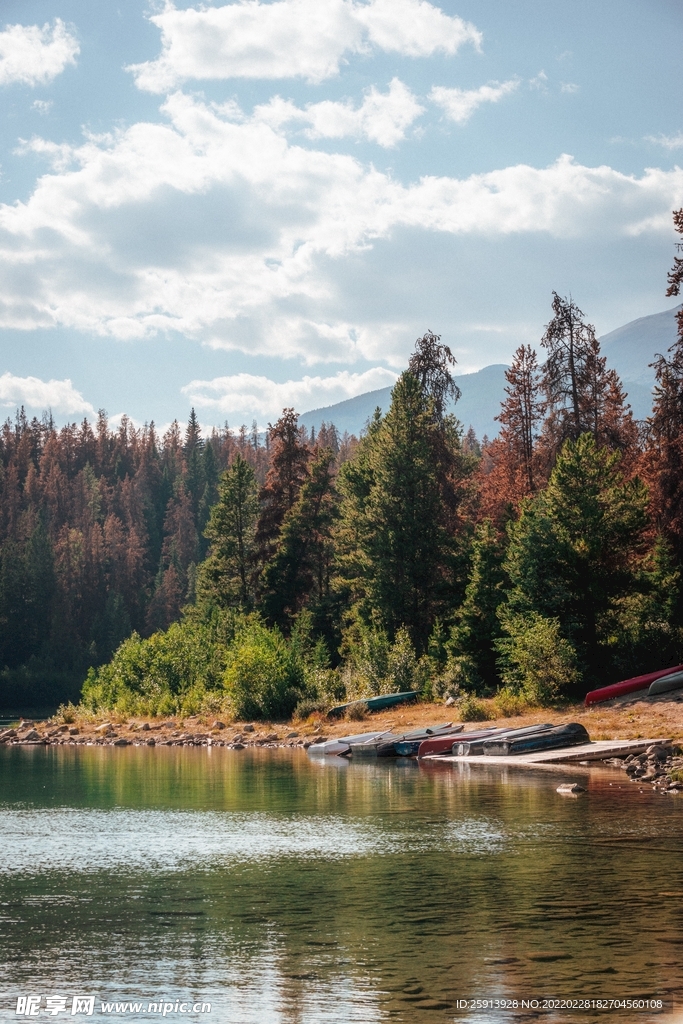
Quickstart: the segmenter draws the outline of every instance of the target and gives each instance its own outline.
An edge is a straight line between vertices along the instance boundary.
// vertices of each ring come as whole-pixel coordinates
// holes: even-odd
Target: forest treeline
[[[678,341],[656,360],[652,416],[635,422],[617,373],[607,365],[591,324],[573,301],[553,293],[552,314],[536,349],[520,345],[509,368],[498,437],[479,440],[448,411],[459,398],[450,349],[431,331],[419,339],[385,416],[378,409],[361,438],[340,437],[332,424],[308,435],[289,408],[261,439],[256,431],[216,431],[203,439],[193,412],[184,434],[176,424],[159,440],[152,425],[137,431],[126,420],[113,432],[105,421],[55,430],[49,421],[7,423],[2,434],[2,546],[0,566],[0,659],[5,687],[28,694],[40,678],[70,679],[89,670],[83,692],[84,705],[144,713],[225,709],[239,715],[276,717],[358,696],[412,687],[436,699],[450,693],[499,694],[500,701],[545,703],[583,694],[587,688],[683,659],[683,313],[678,313]],[[679,295],[683,261],[675,259],[667,294]],[[683,211],[676,212],[675,227],[683,234]]]

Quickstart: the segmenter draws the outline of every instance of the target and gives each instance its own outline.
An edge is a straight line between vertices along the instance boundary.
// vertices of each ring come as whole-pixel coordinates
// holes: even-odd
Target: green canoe
[[[328,711],[328,715],[340,715],[344,713],[353,706],[366,705],[369,711],[379,711],[397,704],[416,699],[418,695],[418,691],[409,691],[407,692],[381,695],[353,701],[342,704],[332,708]]]

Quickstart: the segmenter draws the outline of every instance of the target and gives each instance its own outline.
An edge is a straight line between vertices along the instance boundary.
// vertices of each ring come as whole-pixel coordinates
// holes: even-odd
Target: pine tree
[[[449,398],[456,403],[462,394],[452,376],[450,368],[457,364],[449,347],[440,343],[441,336],[428,331],[415,341],[415,350],[409,361],[408,370],[418,381],[424,394],[429,396],[433,402],[433,414],[440,423],[446,415],[446,405]]]
[[[260,562],[264,565],[273,554],[285,516],[295,503],[302,485],[307,478],[310,450],[302,437],[294,409],[288,407],[273,427],[270,423],[268,432],[269,440],[270,466],[264,485],[259,495],[261,510],[257,527],[256,537]]]
[[[340,473],[340,488],[344,497],[340,539],[342,546],[341,571],[358,605],[359,614],[369,622],[375,614],[392,638],[405,625],[418,652],[425,651],[432,626],[448,592],[453,561],[450,528],[458,490],[454,475],[458,453],[458,439],[452,423],[435,421],[433,401],[418,379],[409,370],[402,375],[393,390],[391,408],[384,419],[376,415],[353,461],[344,464]]]
[[[559,621],[562,632],[576,650],[587,681],[594,681],[612,670],[608,623],[616,601],[636,589],[635,568],[647,525],[647,490],[638,478],[625,481],[620,471],[620,454],[597,446],[592,434],[582,434],[576,442],[566,441],[552,472],[547,487],[524,506],[519,520],[509,527],[510,541],[504,569],[513,584],[502,611],[509,616],[537,615]]]
[[[218,502],[213,506],[205,533],[211,544],[208,556],[199,569],[197,589],[199,603],[214,604],[220,607],[234,606],[249,610],[253,603],[253,562],[258,505],[256,480],[251,466],[238,453],[231,467],[223,476],[220,485]]]
[[[261,581],[263,611],[268,619],[288,631],[295,616],[307,605],[319,610],[330,594],[331,567],[334,553],[332,529],[336,516],[336,493],[334,489],[332,469],[335,456],[331,449],[316,450],[308,478],[303,484],[295,503],[285,516],[275,553],[264,569]]]
[[[497,683],[496,664],[497,653],[495,643],[501,634],[501,626],[497,611],[504,598],[505,575],[503,569],[504,549],[497,532],[490,521],[485,521],[476,528],[472,548],[469,577],[465,593],[465,600],[458,610],[448,646],[450,653],[456,658],[465,656],[485,687],[492,688]]]
[[[683,565],[683,306],[677,311],[678,335],[676,342],[668,349],[669,355],[658,354],[653,364],[656,378],[652,416],[649,420],[646,453],[647,476],[652,488],[654,513],[659,527],[671,544],[679,565]],[[669,274],[667,296],[678,296],[683,279],[683,260],[675,256],[674,265]],[[674,212],[674,222],[677,231],[683,236],[683,209]]]
[[[584,321],[582,312],[575,303],[554,293],[552,305],[554,316],[546,327],[541,343],[548,353],[543,369],[543,386],[553,429],[553,434],[561,443],[568,437],[575,441],[586,428],[582,414],[581,395],[586,363],[592,350],[595,333],[593,326]]]

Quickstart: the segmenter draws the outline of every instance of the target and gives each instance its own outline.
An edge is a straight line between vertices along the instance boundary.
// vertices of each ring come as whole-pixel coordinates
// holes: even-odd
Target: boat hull
[[[683,671],[661,677],[650,685],[648,692],[648,696],[652,696],[683,688]]]
[[[453,730],[444,736],[435,736],[427,738],[420,743],[417,753],[418,758],[443,754],[451,754],[454,743],[491,736],[508,730],[500,729],[493,729],[478,730],[459,735]],[[460,726],[460,731],[464,727]]]
[[[683,671],[683,664],[618,682],[589,692],[585,698],[585,706],[606,701],[633,692],[646,689],[655,681],[664,676]]]
[[[590,737],[584,726],[579,723],[570,723],[563,726],[555,727],[545,731],[530,735],[514,737],[505,737],[484,741],[484,755],[489,756],[509,756],[525,754],[573,746],[590,742]]]
[[[489,738],[495,743],[510,738],[516,738],[548,731],[554,727],[551,722],[542,724],[514,729],[501,729],[496,737],[484,737],[468,740],[462,737],[453,746],[452,753],[461,756],[480,755],[486,753],[485,745]]]
[[[349,709],[354,706],[366,705],[369,711],[374,712],[405,702],[416,699],[418,695],[418,691],[409,691],[407,692],[381,695],[352,701],[333,707],[328,711],[328,715],[333,716],[344,714]]]

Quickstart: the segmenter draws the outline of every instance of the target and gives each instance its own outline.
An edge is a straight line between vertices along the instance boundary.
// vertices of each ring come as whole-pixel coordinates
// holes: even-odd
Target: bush
[[[511,717],[523,714],[529,708],[530,703],[524,694],[516,693],[508,687],[504,687],[495,694],[494,703],[496,710],[501,717]]]
[[[467,695],[459,701],[458,709],[461,722],[471,722],[486,721],[489,717],[488,710],[484,704],[471,695]]]
[[[502,681],[512,693],[520,694],[533,704],[543,706],[551,704],[571,691],[580,676],[576,667],[576,653],[571,643],[561,635],[558,619],[545,618],[534,612],[527,615],[506,616],[502,622],[508,636],[495,642],[500,655],[498,664]]]
[[[426,657],[418,660],[407,629],[401,627],[397,632],[394,640],[391,644],[384,629],[368,626],[356,621],[344,636],[343,649],[346,659],[342,673],[348,699],[413,690],[422,691],[427,688],[429,677],[429,661]]]
[[[186,620],[171,625],[167,631],[155,633],[147,640],[134,633],[121,644],[110,663],[98,669],[90,669],[83,687],[81,702],[84,709],[90,711],[115,710],[125,715],[195,714],[204,710],[207,702],[217,710],[223,696],[222,680],[227,650],[224,644],[217,642],[215,632],[210,624]]]
[[[304,695],[304,676],[302,663],[277,628],[269,629],[259,621],[253,619],[238,634],[228,651],[223,683],[233,713],[238,719],[253,718],[280,719],[289,718]]]
[[[357,704],[353,704],[348,708],[345,716],[348,721],[363,721],[368,717],[369,713],[368,705],[363,702]]]
[[[297,703],[293,716],[297,720],[302,721],[316,713],[325,713],[328,706],[326,702],[319,700],[308,698],[304,698]]]

